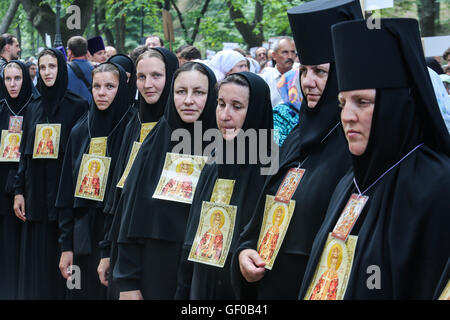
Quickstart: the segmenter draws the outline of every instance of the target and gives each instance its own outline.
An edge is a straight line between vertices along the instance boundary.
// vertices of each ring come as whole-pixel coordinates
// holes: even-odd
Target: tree
[[[205,0],[202,6],[202,8],[200,12],[196,15],[193,30],[191,35],[189,35],[189,30],[185,23],[182,12],[180,10],[177,5],[175,0],[170,0],[170,2],[175,10],[177,14],[180,24],[184,34],[184,37],[187,43],[191,45],[196,41],[196,38],[199,32],[202,17],[205,15],[208,9],[209,3],[210,5],[211,0]]]
[[[15,16],[20,3],[19,0],[12,0],[5,15],[2,20],[1,24],[0,25],[0,34],[6,33],[13,20]]]
[[[229,12],[230,16],[234,23],[237,29],[241,34],[245,42],[249,48],[254,47],[261,46],[264,39],[264,35],[262,22],[264,11],[264,5],[263,0],[256,0],[254,4],[254,13],[253,20],[250,22],[245,16],[239,7],[237,3],[231,0],[225,0],[225,5],[229,8]]]
[[[47,1],[25,0],[19,0],[27,14],[28,19],[41,36],[45,39],[45,34],[49,34],[53,41],[56,31],[55,21],[56,19],[56,15],[50,5]],[[72,14],[67,14],[60,19],[61,35],[64,45],[70,37],[83,34],[86,27],[90,20],[92,13],[94,4],[94,0],[74,0],[72,4],[82,8],[80,19],[81,22],[80,29],[68,29],[67,24],[67,20]]]

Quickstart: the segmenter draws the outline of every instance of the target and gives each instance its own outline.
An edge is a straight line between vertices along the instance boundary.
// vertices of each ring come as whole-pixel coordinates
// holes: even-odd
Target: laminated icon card
[[[232,240],[234,229],[237,207],[229,205],[203,201],[200,216],[198,228],[192,245],[188,260],[222,268],[225,264]]]
[[[142,143],[153,128],[156,126],[157,122],[150,122],[148,123],[142,123],[140,134],[140,137],[139,142]]]
[[[304,299],[307,300],[343,300],[351,271],[358,236],[348,236],[346,241],[335,238],[330,233],[328,237],[314,275]]]
[[[117,185],[117,187],[122,188],[123,188],[125,181],[131,169],[132,165],[134,162],[134,161],[142,143],[134,141],[131,152],[125,169],[124,172]]]
[[[446,285],[446,286],[441,294],[438,299],[439,300],[448,300],[446,301],[450,300],[450,280],[449,280]]]
[[[58,157],[60,137],[61,128],[61,124],[37,124],[36,127],[34,144],[33,155],[33,159],[57,159]]]
[[[20,151],[19,153],[21,139],[23,134],[20,132],[11,132],[7,130],[1,130],[0,153],[0,162],[19,162],[20,158]]]
[[[274,196],[266,195],[266,200],[263,221],[258,240],[257,250],[260,256],[266,263],[265,268],[269,270],[273,268],[274,263],[284,238],[294,211],[295,205],[295,201],[291,200],[287,203],[280,202],[276,201]]]
[[[96,155],[84,154],[80,166],[75,192],[75,197],[88,199],[96,201],[103,201],[110,167],[111,158]]]
[[[154,198],[191,204],[200,174],[207,160],[207,157],[172,153],[167,152],[164,165],[157,187],[152,197]]]

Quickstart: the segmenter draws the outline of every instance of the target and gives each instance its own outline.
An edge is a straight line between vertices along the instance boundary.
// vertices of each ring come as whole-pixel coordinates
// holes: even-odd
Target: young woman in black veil
[[[5,65],[1,79],[2,92],[5,92],[5,98],[0,103],[0,128],[1,132],[0,153],[0,259],[0,299],[17,299],[20,244],[20,238],[21,222],[14,214],[13,206],[14,200],[14,178],[17,172],[18,165],[20,158],[20,151],[19,147],[21,142],[23,118],[28,107],[37,103],[37,95],[33,95],[33,85],[27,67],[21,62],[17,60],[13,60]]]
[[[81,278],[81,288],[74,288],[69,291],[69,299],[104,299],[106,295],[106,287],[102,285],[98,277],[97,268],[103,251],[98,243],[103,239],[108,216],[103,210],[104,204],[103,199],[111,187],[112,173],[116,165],[124,132],[128,123],[136,111],[129,102],[129,93],[125,71],[118,65],[111,63],[103,63],[94,68],[93,72],[92,89],[93,101],[88,112],[77,124],[72,130],[67,147],[63,165],[56,204],[60,212],[59,225],[60,229],[61,257],[59,265],[62,276],[66,279],[71,275],[71,265],[77,265],[80,269],[82,275],[73,275]]]
[[[173,74],[178,67],[178,61],[175,55],[167,49],[161,48],[152,48],[138,57],[136,65],[137,75],[132,75],[130,79],[138,79],[137,84],[139,91],[139,99],[136,103],[137,111],[128,124],[123,136],[121,149],[111,182],[112,186],[109,192],[106,196],[104,212],[110,214],[108,218],[114,226],[115,231],[110,233],[111,226],[105,227],[105,238],[102,242],[105,254],[99,267],[99,275],[102,282],[108,286],[108,297],[112,299],[118,299],[119,291],[111,276],[107,277],[107,273],[112,274],[117,254],[117,245],[116,241],[117,231],[120,225],[121,213],[115,215],[117,202],[119,201],[126,175],[132,163],[131,155],[136,155],[138,149],[149,133],[163,115],[168,101]],[[113,56],[110,61],[125,60],[123,56]]]
[[[175,72],[168,104],[163,116],[141,146],[123,188],[121,197],[115,212],[122,216],[117,238],[118,246],[118,255],[112,276],[119,286],[121,299],[172,299],[175,293],[177,273],[189,210],[198,177],[204,164],[202,137],[204,132],[208,129],[216,127],[215,120],[216,93],[215,88],[216,81],[213,72],[201,63],[191,62],[185,64]],[[180,144],[185,145],[180,150]]]
[[[24,119],[23,134],[20,149],[21,156],[14,186],[15,190],[14,209],[16,216],[24,222],[22,226],[19,275],[19,299],[64,299],[66,285],[58,271],[58,212],[55,206],[56,195],[58,191],[59,180],[68,139],[71,129],[88,108],[88,103],[82,98],[67,90],[68,77],[67,72],[67,66],[63,55],[58,49],[45,49],[39,54],[38,63],[40,76],[38,82],[38,88],[41,95],[35,104],[28,106]]]
[[[288,15],[301,64],[300,81],[302,93],[305,98],[301,107],[299,125],[289,134],[280,151],[280,168],[277,173],[269,178],[256,204],[252,219],[242,234],[239,246],[235,253],[232,272],[233,280],[237,295],[248,296],[245,288],[256,282],[257,292],[253,298],[264,299],[296,299],[315,235],[321,224],[327,208],[328,202],[337,183],[349,169],[351,164],[344,137],[341,130],[337,97],[337,85],[336,70],[331,42],[330,26],[336,22],[354,19],[362,16],[359,1],[347,0],[336,1],[318,0],[303,4],[288,11]]]
[[[240,233],[251,217],[255,203],[267,176],[261,174],[261,153],[271,149],[271,131],[273,127],[273,118],[269,87],[259,76],[246,72],[229,75],[218,84],[218,103],[216,111],[216,119],[221,135],[223,150],[214,150],[217,157],[220,151],[221,158],[210,164],[205,166],[199,179],[198,187],[190,211],[178,278],[176,299],[213,299],[236,299],[231,284],[230,272],[231,258],[236,246]],[[251,131],[255,133],[256,140],[249,138],[242,144],[240,139]],[[241,164],[236,160],[243,156],[246,161]],[[259,147],[262,142],[266,144],[265,148]],[[256,161],[248,161],[254,156]],[[243,130],[240,137],[239,130]]]
[[[450,243],[447,238],[450,227],[450,201],[447,193],[450,187],[450,139],[436,101],[424,58],[417,21],[413,19],[380,19],[380,29],[369,30],[364,20],[339,23],[332,27],[333,44],[336,58],[342,126],[352,157],[352,170],[341,179],[333,194],[323,223],[315,239],[299,296],[300,299],[432,299],[442,273],[450,255]],[[367,58],[371,61],[369,68],[365,62]]]

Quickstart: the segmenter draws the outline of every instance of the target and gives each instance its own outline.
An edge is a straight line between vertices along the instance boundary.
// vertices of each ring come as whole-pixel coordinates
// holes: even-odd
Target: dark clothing
[[[206,165],[201,174],[198,185],[190,210],[178,276],[178,286],[175,299],[214,299],[236,299],[232,286],[230,268],[232,256],[236,249],[241,232],[252,216],[254,205],[258,198],[267,176],[261,174],[262,163],[259,157],[254,164],[247,161],[244,165],[237,164],[237,150],[236,146],[238,137],[230,141],[223,140],[223,161]],[[204,201],[210,202],[217,179],[223,179],[234,180],[234,186],[229,205],[237,206],[232,239],[229,251],[223,268],[196,262],[187,261],[200,221],[201,213]],[[247,157],[251,151],[261,157],[261,145],[265,143],[269,151],[272,144],[270,133],[273,128],[273,119],[269,88],[262,78],[247,72],[239,74],[245,78],[249,85],[249,103],[245,120],[242,129],[245,133],[249,128],[257,131],[264,130],[269,134],[265,142],[262,137],[258,137],[258,141],[252,142],[258,146],[258,150],[251,150],[249,142],[245,145],[245,149],[239,149],[240,152],[245,152]],[[226,142],[234,144],[233,157],[230,163]],[[225,243],[223,243],[220,260],[225,254]]]
[[[33,104],[28,107],[24,119],[22,142],[20,148],[21,156],[14,186],[14,195],[20,194],[24,196],[25,202],[26,221],[22,229],[19,280],[19,299],[63,299],[63,279],[58,269],[59,251],[57,242],[58,236],[57,222],[58,218],[58,213],[55,207],[56,194],[58,190],[58,184],[66,146],[70,131],[77,121],[87,110],[88,106],[86,101],[80,97],[66,90],[67,82],[67,71],[64,57],[59,50],[51,49],[57,57],[58,67],[58,74],[53,88],[46,87],[41,78],[39,84],[41,95]],[[36,124],[55,123],[61,124],[58,159],[32,159],[35,136]]]
[[[189,132],[193,138],[191,142],[199,139],[198,134],[215,127],[215,108],[216,100],[215,85],[216,81],[213,73],[208,67],[198,64],[208,72],[208,94],[206,104],[198,120],[202,123],[201,131],[194,134],[194,123],[184,123],[175,108],[173,100],[173,87],[164,115],[143,143],[136,158],[123,189],[116,211],[123,213],[117,238],[118,246],[118,259],[113,271],[114,280],[118,282],[121,291],[142,290],[144,299],[167,299],[174,296],[177,280],[177,271],[190,205],[185,203],[155,199],[152,196],[159,181],[167,153],[172,151],[177,142],[170,139],[174,130],[183,128]],[[155,260],[154,257],[159,257],[170,246],[171,260]],[[153,243],[149,246],[145,246],[149,241]],[[166,279],[165,283],[161,284],[161,279]],[[150,292],[145,288],[154,288]],[[158,261],[159,266],[155,266],[155,261]],[[194,153],[193,147],[190,154]]]
[[[67,147],[60,180],[56,206],[60,213],[59,225],[61,233],[59,241],[62,251],[73,251],[74,257],[73,263],[80,266],[83,271],[85,286],[81,285],[81,289],[75,289],[70,292],[69,299],[102,299],[106,297],[106,289],[98,280],[97,268],[101,258],[109,255],[99,243],[104,237],[105,232],[109,227],[108,215],[103,213],[104,202],[76,197],[74,195],[83,155],[88,153],[91,139],[97,137],[107,137],[106,156],[111,159],[105,193],[109,192],[112,177],[122,141],[124,131],[135,111],[129,104],[125,72],[121,67],[114,65],[120,70],[119,85],[116,95],[110,106],[105,110],[99,110],[93,101],[89,111],[77,124],[72,130]]]
[[[68,64],[67,68],[68,74],[68,85],[67,89],[79,95],[85,99],[90,104],[93,98],[91,93],[83,80],[78,77],[75,73],[72,67]],[[91,84],[92,80],[92,73],[93,67],[91,63],[87,60],[81,59],[74,59],[69,63],[75,64],[79,67],[83,74],[87,82],[87,83]]]

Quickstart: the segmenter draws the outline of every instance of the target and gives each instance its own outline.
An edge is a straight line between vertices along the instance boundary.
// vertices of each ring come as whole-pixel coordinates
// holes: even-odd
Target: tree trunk
[[[116,36],[115,47],[118,53],[124,53],[126,52],[125,47],[125,24],[126,20],[124,15],[118,16],[119,12],[120,12],[121,8],[117,7],[115,10],[116,17],[115,20],[115,32]]]
[[[261,0],[256,1],[255,6],[255,12],[254,21],[250,24],[243,14],[241,10],[234,7],[231,0],[226,0],[225,3],[229,9],[230,17],[233,21],[237,29],[241,34],[245,42],[249,48],[260,46],[264,40],[263,29],[260,23],[262,19],[263,15],[264,6]],[[260,27],[257,29],[255,28]]]
[[[20,2],[19,0],[11,0],[7,11],[2,20],[2,21],[0,25],[0,34],[6,33],[9,28],[9,27],[13,20],[18,9]]]
[[[435,6],[434,0],[419,0],[417,5],[419,21],[421,32],[421,36],[426,37],[435,35]]]
[[[28,19],[42,37],[44,40],[46,33],[50,35],[53,41],[56,31],[55,21],[56,15],[51,7],[46,3],[40,3],[40,1],[30,0],[19,0],[27,14]],[[81,22],[80,29],[67,29],[67,19],[73,14],[68,14],[60,19],[61,31],[61,36],[63,44],[65,45],[70,37],[77,35],[82,35],[91,17],[94,5],[94,0],[74,0],[71,4],[80,7],[80,20]]]

